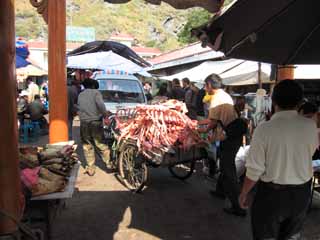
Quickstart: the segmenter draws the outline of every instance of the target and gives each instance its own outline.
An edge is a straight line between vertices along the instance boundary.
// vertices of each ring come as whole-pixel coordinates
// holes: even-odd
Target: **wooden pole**
[[[261,70],[261,62],[258,62],[258,81],[259,89],[262,89],[262,85]]]
[[[49,139],[50,143],[54,143],[68,140],[67,116],[68,108],[67,104],[66,69],[66,0],[48,0],[48,32],[49,40],[48,44],[49,70],[49,96],[50,104],[49,108],[50,126]]]
[[[17,123],[16,92],[15,63],[15,23],[14,0],[0,0],[0,7],[0,76],[1,76],[0,83],[0,124],[1,128],[0,133],[0,211],[10,215],[19,221],[21,206],[19,199],[21,190],[20,187],[19,166],[18,153],[18,140]],[[15,223],[7,217],[4,217],[0,212],[0,235],[9,234],[15,232],[17,228]]]
[[[285,80],[286,79],[294,80],[294,68],[296,68],[292,65],[278,65],[277,77],[277,81]]]

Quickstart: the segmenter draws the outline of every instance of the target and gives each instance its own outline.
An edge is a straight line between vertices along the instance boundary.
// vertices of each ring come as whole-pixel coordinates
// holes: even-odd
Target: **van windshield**
[[[102,94],[103,98],[105,102],[114,102],[121,103],[119,102],[132,103],[144,103],[145,99],[144,101],[143,91],[141,87],[137,81],[122,79],[100,79],[98,80],[99,84],[99,89]]]

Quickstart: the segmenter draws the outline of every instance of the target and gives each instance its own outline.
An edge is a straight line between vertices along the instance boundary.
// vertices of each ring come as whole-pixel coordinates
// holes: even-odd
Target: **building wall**
[[[46,70],[48,70],[48,53],[47,49],[31,49],[29,48],[30,53],[29,58],[35,61],[36,61],[37,65],[38,63],[40,67]]]

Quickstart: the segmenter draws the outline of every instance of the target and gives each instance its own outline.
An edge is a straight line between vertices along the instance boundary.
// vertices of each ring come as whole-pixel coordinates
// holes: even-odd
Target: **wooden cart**
[[[136,192],[140,192],[144,187],[148,179],[148,167],[166,167],[173,176],[181,180],[185,180],[191,176],[194,170],[196,161],[202,159],[204,155],[204,152],[202,148],[192,147],[187,151],[180,148],[174,148],[169,152],[160,155],[155,153],[150,153],[151,157],[144,156],[138,149],[136,141],[132,139],[125,139],[118,142],[119,131],[115,130],[116,121],[114,121],[107,127],[105,127],[105,136],[108,140],[109,144],[112,149],[112,162],[113,168],[117,170],[124,185],[130,190]],[[129,121],[134,117],[134,109],[131,113],[127,108],[120,116],[122,121],[126,120]]]

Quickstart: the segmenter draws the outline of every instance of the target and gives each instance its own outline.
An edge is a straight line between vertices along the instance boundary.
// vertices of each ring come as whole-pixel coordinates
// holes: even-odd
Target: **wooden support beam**
[[[66,71],[66,0],[48,0],[48,34],[49,38],[48,42],[49,72],[49,113],[50,119],[49,140],[52,143],[68,140],[67,116],[68,110],[67,102]]]
[[[287,79],[294,80],[294,68],[296,68],[292,65],[280,65],[278,66],[277,77],[277,81],[279,81]]]
[[[19,221],[19,218],[21,214],[20,189],[19,164],[18,155],[18,140],[17,123],[16,92],[15,63],[15,23],[14,0],[0,0],[0,7],[0,76],[1,76],[0,83],[0,153],[0,211],[10,215]],[[17,228],[15,223],[7,217],[5,217],[0,214],[0,235],[9,234],[15,232]]]

